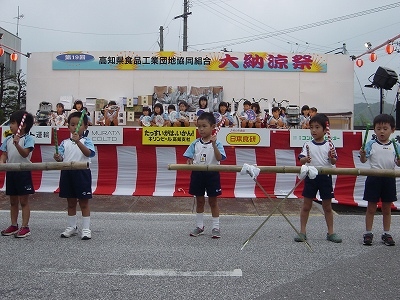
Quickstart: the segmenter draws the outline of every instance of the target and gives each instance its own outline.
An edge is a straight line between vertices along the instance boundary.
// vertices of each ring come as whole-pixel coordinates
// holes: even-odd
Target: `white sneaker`
[[[77,227],[68,226],[64,231],[64,232],[61,233],[61,237],[64,238],[68,238],[77,234]]]
[[[87,240],[91,239],[91,230],[89,229],[82,229],[82,235],[81,239],[83,240]]]

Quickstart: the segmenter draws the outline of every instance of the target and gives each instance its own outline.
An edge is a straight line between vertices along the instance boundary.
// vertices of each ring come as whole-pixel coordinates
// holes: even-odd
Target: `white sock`
[[[89,229],[90,227],[90,216],[88,217],[82,217],[82,229]]]
[[[202,229],[204,226],[204,214],[202,213],[196,213],[196,223],[198,228]]]
[[[212,217],[212,228],[219,229],[219,217]]]
[[[68,226],[71,227],[75,228],[77,225],[77,217],[76,215],[72,216],[69,216],[68,214]]]

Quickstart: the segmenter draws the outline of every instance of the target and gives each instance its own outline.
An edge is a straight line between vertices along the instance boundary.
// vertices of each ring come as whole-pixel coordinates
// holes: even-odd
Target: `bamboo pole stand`
[[[333,175],[367,176],[392,177],[400,177],[400,170],[394,169],[375,169],[365,168],[367,169],[359,168],[338,168],[316,167],[318,174]],[[230,172],[240,172],[243,166],[235,165],[199,165],[177,164],[168,164],[168,170],[200,171],[207,171]],[[260,169],[260,173],[295,173],[299,174],[302,168],[298,166],[256,166]]]
[[[41,163],[6,163],[0,164],[0,171],[27,171],[40,170],[44,171],[49,170],[68,170],[89,169],[89,162],[43,162]]]

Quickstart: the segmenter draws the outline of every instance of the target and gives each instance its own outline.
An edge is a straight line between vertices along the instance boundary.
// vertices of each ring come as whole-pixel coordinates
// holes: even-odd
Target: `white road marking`
[[[169,269],[143,269],[122,271],[108,272],[103,273],[99,272],[86,272],[79,270],[69,270],[61,271],[49,269],[45,270],[42,270],[39,272],[44,273],[71,274],[82,275],[96,275],[119,276],[145,276],[166,277],[170,276],[171,277],[242,277],[242,269],[235,269],[232,271],[185,271]]]

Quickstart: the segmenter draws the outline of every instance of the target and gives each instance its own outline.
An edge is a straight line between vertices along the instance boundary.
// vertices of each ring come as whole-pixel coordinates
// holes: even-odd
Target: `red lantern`
[[[14,62],[18,60],[18,54],[16,53],[12,53],[10,57],[13,62],[14,60]]]
[[[0,47],[0,58],[4,53],[4,49]]]
[[[390,44],[388,44],[385,49],[388,54],[392,54],[394,51],[394,46]]]
[[[363,65],[363,60],[361,59],[357,59],[356,62],[355,62],[358,67],[362,67]]]
[[[370,54],[370,60],[371,62],[375,62],[377,59],[377,54],[373,52]]]

